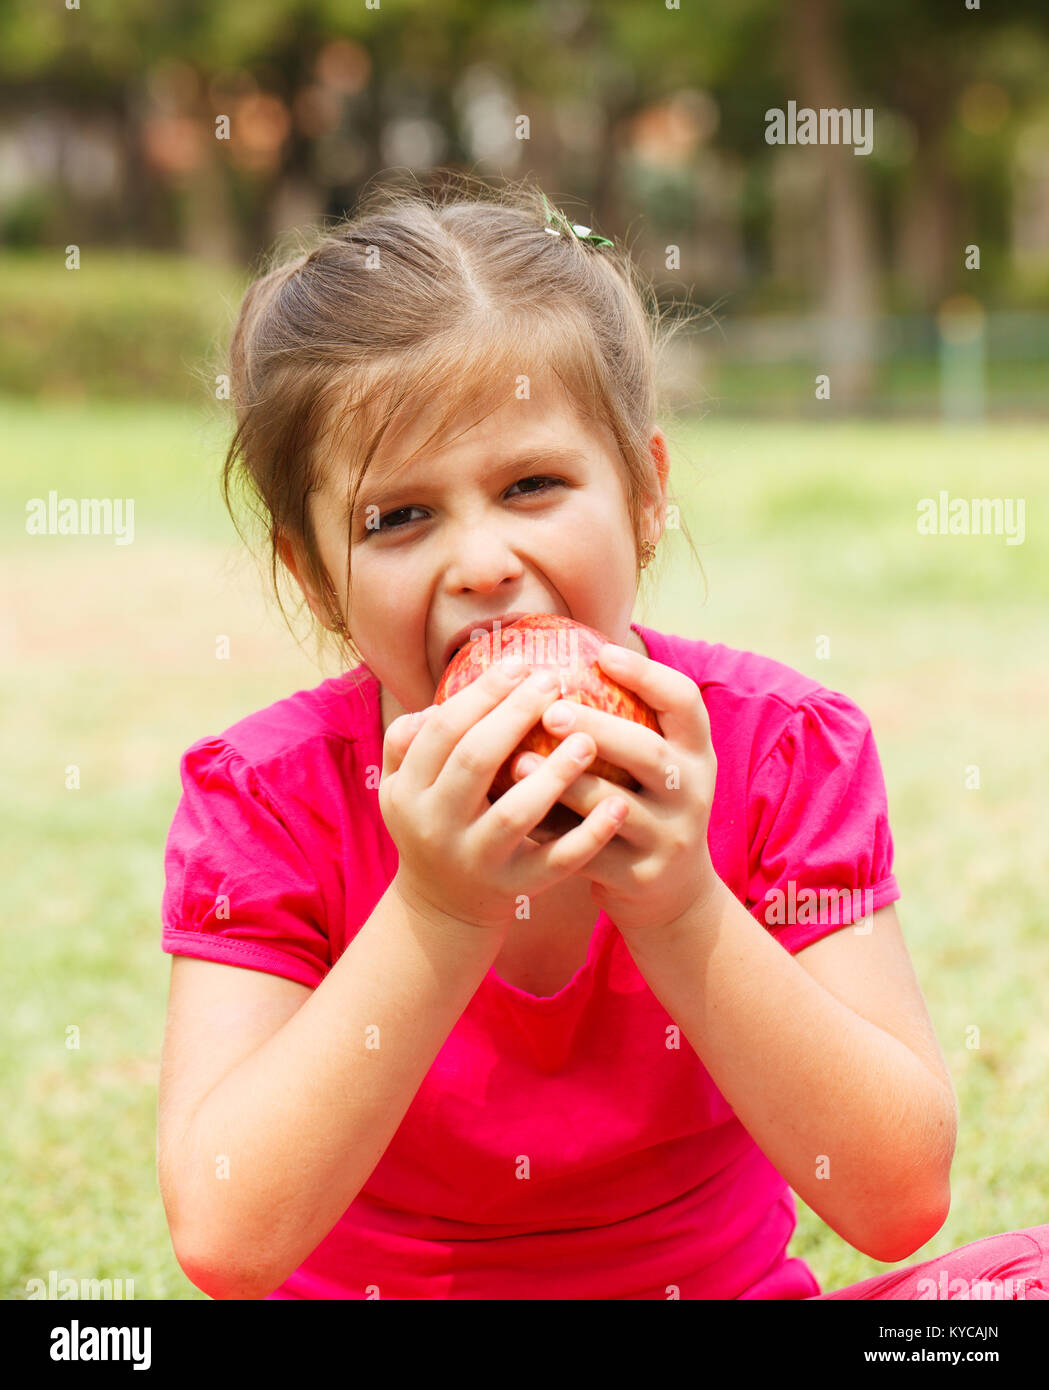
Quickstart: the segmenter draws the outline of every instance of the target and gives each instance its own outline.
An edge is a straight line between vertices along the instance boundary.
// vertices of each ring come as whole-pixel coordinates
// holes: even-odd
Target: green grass
[[[134,1278],[136,1298],[202,1298],[174,1262],[155,1178],[155,1107],[170,963],[159,950],[163,844],[179,794],[178,757],[192,741],[325,676],[282,626],[216,495],[222,430],[179,406],[32,406],[6,402],[0,408],[8,455],[0,490],[5,530],[0,562],[11,619],[0,635],[11,677],[0,686],[4,794],[0,802],[7,968],[0,1055],[10,1091],[0,1163],[0,1295],[20,1299],[30,1277]],[[908,1264],[995,1233],[1046,1221],[1049,1036],[1043,1000],[1049,957],[1039,883],[1047,859],[1044,714],[1049,658],[1045,617],[1049,585],[1040,533],[1047,500],[1042,432],[1024,425],[950,431],[932,425],[761,424],[710,419],[671,430],[672,482],[707,573],[708,593],[680,534],[669,532],[635,613],[641,623],[770,655],[851,696],[872,719],[888,786],[903,930],[960,1100],[961,1122],[948,1223]],[[1029,532],[1025,544],[1007,547],[1002,537],[919,537],[916,502],[944,488],[954,496],[1025,497]],[[27,537],[24,502],[52,490],[68,496],[135,497],[135,544],[117,547],[109,537]],[[828,1291],[887,1269],[852,1249],[801,1202],[792,1253],[807,1259]],[[230,637],[231,660],[215,659],[216,636]],[[965,769],[979,765],[981,789],[965,790]],[[66,788],[69,767],[79,769],[79,790]]]

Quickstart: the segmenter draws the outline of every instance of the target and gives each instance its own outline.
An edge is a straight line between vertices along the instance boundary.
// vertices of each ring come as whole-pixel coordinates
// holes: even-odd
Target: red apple
[[[433,700],[438,705],[481,676],[492,663],[519,657],[529,668],[551,670],[560,682],[560,697],[623,717],[661,733],[655,713],[645,701],[609,677],[596,661],[598,651],[610,640],[589,626],[556,614],[531,614],[472,639],[454,654],[442,676]],[[510,770],[517,757],[529,751],[548,757],[572,730],[561,737],[548,732],[541,722],[537,722],[499,769],[488,794],[493,802],[515,784]],[[633,791],[640,786],[629,773],[598,756],[583,770]],[[540,825],[548,831],[558,833],[582,821],[580,816],[559,804]]]

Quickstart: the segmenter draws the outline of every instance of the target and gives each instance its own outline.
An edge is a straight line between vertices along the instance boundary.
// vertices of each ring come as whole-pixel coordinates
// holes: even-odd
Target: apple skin
[[[452,657],[440,680],[433,703],[440,704],[480,677],[490,665],[519,656],[531,670],[550,669],[560,682],[560,698],[623,717],[661,733],[654,710],[637,695],[614,681],[597,663],[597,654],[610,639],[588,626],[559,614],[531,614],[468,642]],[[541,722],[537,722],[498,770],[489,791],[489,799],[496,800],[515,784],[511,769],[516,758],[526,751],[548,756],[574,731],[569,729],[563,737],[550,733]],[[639,790],[638,782],[628,773],[597,755],[584,771],[630,790]],[[564,816],[556,816],[541,823],[548,828],[564,828]],[[581,824],[581,818],[571,811],[572,823]]]

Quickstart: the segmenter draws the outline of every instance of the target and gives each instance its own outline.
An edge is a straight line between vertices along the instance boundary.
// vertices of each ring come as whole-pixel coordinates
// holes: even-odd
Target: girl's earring
[[[641,549],[640,566],[643,570],[649,564],[656,554],[656,545],[650,540],[646,539],[642,543]]]
[[[349,634],[345,626],[341,615],[334,613],[331,614],[333,629],[339,636],[349,639]]]

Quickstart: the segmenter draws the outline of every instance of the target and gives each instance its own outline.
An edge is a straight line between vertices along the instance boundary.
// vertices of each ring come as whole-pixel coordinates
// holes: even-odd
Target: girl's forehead
[[[448,461],[496,446],[502,455],[508,441],[538,448],[592,448],[603,435],[597,421],[586,419],[562,390],[524,397],[502,392],[481,403],[468,402],[459,407],[438,400],[427,410],[406,415],[400,424],[385,431],[367,472],[377,481],[408,468],[425,467],[428,460]]]

